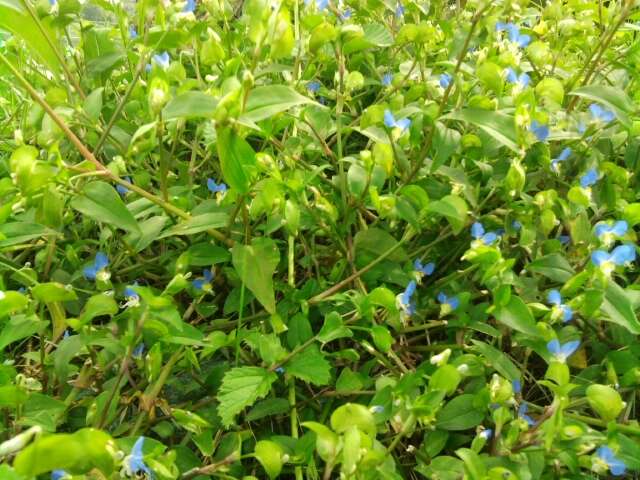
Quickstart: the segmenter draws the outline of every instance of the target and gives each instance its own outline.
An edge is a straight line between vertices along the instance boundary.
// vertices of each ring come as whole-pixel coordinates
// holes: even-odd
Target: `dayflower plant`
[[[401,313],[402,318],[406,321],[410,317],[415,314],[416,309],[415,302],[411,299],[415,293],[417,286],[417,282],[412,279],[407,285],[404,291],[396,297],[396,302],[397,306]]]
[[[132,477],[137,476],[142,474],[146,476],[146,478],[150,479],[154,478],[153,474],[151,470],[144,461],[143,447],[145,438],[140,435],[133,446],[130,455],[125,458],[124,463],[124,471],[127,476]]]
[[[613,225],[603,222],[597,224],[595,228],[595,233],[598,238],[604,245],[609,246],[613,244],[616,239],[624,236],[628,230],[628,223],[623,220],[614,222]]]
[[[566,361],[578,348],[581,342],[577,340],[572,341],[562,344],[557,339],[553,339],[547,343],[547,349],[550,354],[552,359],[560,363],[566,363]]]
[[[498,240],[499,236],[496,232],[485,232],[483,224],[479,222],[475,222],[471,228],[471,235],[475,240],[479,244],[487,246],[490,246]]]
[[[389,128],[398,128],[402,132],[406,131],[411,125],[411,120],[408,118],[396,119],[390,110],[385,110],[384,115],[384,124]]]
[[[194,279],[192,282],[193,287],[197,290],[202,291],[210,291],[212,287],[212,282],[215,276],[215,273],[212,267],[211,269],[205,269],[202,273],[202,277]]]
[[[444,89],[445,89],[450,85],[452,81],[452,77],[449,73],[444,73],[440,75],[439,80],[439,85]]]
[[[440,304],[447,306],[450,311],[455,311],[458,307],[460,302],[458,296],[449,296],[442,292],[438,292],[437,299]]]
[[[416,259],[413,265],[414,269],[417,279],[417,283],[420,284],[424,276],[430,276],[434,272],[435,268],[435,263],[431,262],[423,265],[420,259]]]
[[[525,34],[521,34],[520,29],[518,26],[512,23],[496,22],[496,29],[498,32],[507,31],[509,40],[517,45],[522,48],[528,46],[531,41],[531,37]]]
[[[560,318],[564,323],[569,322],[573,317],[573,311],[571,307],[563,303],[561,295],[559,291],[555,289],[548,292],[547,301],[553,306],[552,313],[552,317]]]
[[[598,448],[596,452],[595,459],[596,465],[598,469],[604,472],[610,471],[613,476],[620,476],[625,474],[626,470],[626,465],[621,459],[616,456],[611,448],[605,445]]]
[[[616,116],[614,112],[605,109],[601,106],[595,103],[589,106],[589,110],[594,120],[605,123],[609,123],[616,119]]]
[[[625,265],[635,261],[636,255],[635,246],[628,244],[616,246],[610,253],[603,250],[597,250],[592,253],[591,258],[592,263],[602,271],[605,275],[609,275],[614,271],[616,267]]]
[[[108,256],[102,252],[98,252],[95,257],[92,264],[88,266],[83,269],[83,274],[86,279],[91,280],[107,281],[110,277],[110,274],[107,269],[109,262]]]
[[[551,166],[552,170],[553,170],[557,173],[560,169],[560,164],[565,161],[570,157],[572,153],[572,149],[569,147],[565,147],[561,152],[556,158],[552,159]]]

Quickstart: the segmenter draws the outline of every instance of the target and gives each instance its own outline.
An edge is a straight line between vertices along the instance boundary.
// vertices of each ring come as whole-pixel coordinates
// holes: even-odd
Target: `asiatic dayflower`
[[[202,278],[197,278],[191,282],[193,286],[196,290],[205,291],[211,291],[212,287],[211,283],[215,276],[213,268],[203,270]]]
[[[607,276],[613,272],[617,266],[621,266],[635,261],[636,255],[635,245],[630,244],[616,246],[610,253],[603,250],[597,250],[592,253],[591,257],[592,263],[602,271]]]
[[[116,190],[121,196],[122,197],[126,196],[128,194],[130,190],[124,186],[123,185],[117,184],[115,188],[116,188]],[[130,178],[132,177],[124,177],[124,180],[131,184],[134,181]]]
[[[485,232],[484,226],[479,222],[475,222],[471,227],[471,236],[475,239],[472,243],[472,247],[482,245],[486,246],[490,246],[498,240],[498,234],[495,232]]]
[[[564,323],[569,322],[573,317],[573,311],[571,307],[563,303],[562,302],[562,297],[560,293],[557,289],[553,289],[548,293],[547,300],[553,306],[551,314],[552,318],[561,318]]]
[[[493,430],[491,429],[484,429],[479,433],[479,437],[486,441],[490,439],[493,435]]]
[[[134,349],[132,353],[133,358],[139,359],[143,357],[142,356],[145,350],[145,344],[141,341]]]
[[[523,420],[530,426],[534,426],[536,423],[528,414],[528,406],[525,402],[521,403],[518,409],[518,417]]]
[[[528,46],[531,40],[530,36],[525,34],[521,34],[518,26],[510,22],[507,23],[503,22],[496,22],[496,31],[500,32],[507,31],[508,33],[509,40],[517,45],[522,48]]]
[[[566,361],[578,348],[581,342],[577,340],[572,341],[562,344],[557,339],[553,339],[547,343],[547,350],[551,355],[552,359],[558,362],[562,363],[566,363]]]
[[[521,90],[528,86],[530,82],[530,78],[528,74],[524,72],[519,75],[510,67],[506,69],[506,79],[508,83],[513,84],[516,89]]]
[[[138,282],[134,282],[134,284],[126,286],[123,293],[125,298],[125,302],[123,306],[126,308],[131,307],[135,307],[139,306],[140,302],[140,297],[134,288],[138,286]]]
[[[183,13],[192,13],[194,12],[196,8],[196,4],[195,0],[186,0],[186,2],[183,8]]]
[[[603,222],[597,224],[595,228],[595,233],[598,238],[604,245],[608,247],[612,245],[617,238],[622,237],[627,233],[628,229],[628,223],[623,220],[619,220],[621,221],[616,221],[613,225]]]
[[[312,93],[317,93],[320,89],[322,84],[318,81],[309,81],[306,85],[307,90]]]
[[[434,272],[435,268],[435,263],[431,262],[423,265],[420,259],[416,259],[413,265],[416,278],[418,284],[420,284],[424,276],[430,276]]]
[[[567,160],[570,156],[572,153],[572,149],[569,147],[565,147],[558,156],[551,161],[551,168],[554,172],[559,173],[560,167],[560,163]]]
[[[592,168],[585,173],[585,174],[581,176],[579,181],[581,187],[585,194],[590,197],[591,193],[591,187],[596,184],[599,178],[599,173],[596,168]]]
[[[92,280],[107,281],[110,277],[110,272],[106,269],[109,264],[109,260],[106,254],[102,252],[97,252],[92,264],[88,266],[83,269],[83,274],[87,280]]]
[[[529,129],[534,134],[538,141],[542,142],[546,141],[550,133],[548,125],[542,124],[536,120],[532,120]]]
[[[383,86],[387,87],[391,85],[393,79],[393,75],[390,73],[385,73],[382,78],[382,82],[381,82]]]
[[[395,14],[396,18],[402,18],[404,15],[405,10],[404,6],[400,3],[398,3],[395,10]]]
[[[159,54],[153,55],[152,60],[152,62],[162,69],[165,70],[169,69],[170,63],[170,57],[169,53],[165,51]]]
[[[601,446],[596,451],[596,456],[594,459],[594,469],[599,472],[604,473],[608,471],[614,476],[620,476],[625,474],[626,470],[626,464],[620,458],[616,457],[612,449],[607,446]]]
[[[408,118],[396,119],[390,110],[385,110],[384,115],[384,124],[389,128],[398,128],[402,133],[408,129],[411,124],[411,120]]]
[[[514,394],[519,395],[521,394],[522,390],[522,384],[520,379],[515,379],[513,380],[512,381],[512,389]]]
[[[444,89],[448,88],[452,81],[452,77],[450,74],[446,73],[442,73],[439,78],[439,85]]]
[[[207,186],[208,190],[215,194],[218,199],[223,198],[226,193],[228,189],[227,185],[221,181],[219,184],[215,182],[215,180],[211,178],[207,178]]]
[[[316,0],[314,3],[319,11],[323,11],[327,8],[329,4],[329,0]],[[305,5],[307,6],[313,2],[310,0],[305,0]]]
[[[133,40],[137,39],[138,35],[137,29],[136,26],[132,25],[130,25],[128,30],[130,39]]]
[[[614,112],[605,109],[601,106],[595,103],[594,103],[589,106],[589,110],[594,121],[609,123],[617,118]]]
[[[404,322],[411,316],[415,313],[416,309],[415,304],[412,299],[417,287],[417,282],[413,280],[407,284],[407,286],[404,291],[396,297],[396,304],[401,313],[401,316]]]
[[[129,456],[125,457],[124,462],[124,471],[127,476],[132,477],[142,474],[146,475],[147,478],[153,478],[153,473],[144,461],[143,449],[144,439],[146,437],[140,436],[136,441]]]
[[[459,298],[456,296],[448,296],[443,292],[439,292],[437,296],[438,302],[442,305],[449,311],[453,311],[457,309],[459,305]]]
[[[56,469],[51,472],[51,480],[65,480],[71,478],[70,474],[64,470],[60,469]]]

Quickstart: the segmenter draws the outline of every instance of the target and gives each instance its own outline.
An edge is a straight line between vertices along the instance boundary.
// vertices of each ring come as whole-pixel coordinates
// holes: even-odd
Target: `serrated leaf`
[[[331,366],[317,345],[311,345],[297,354],[288,362],[284,366],[287,373],[306,382],[319,386],[328,384],[331,378],[330,371]]]
[[[221,419],[223,426],[228,427],[234,422],[234,417],[246,407],[252,405],[256,400],[265,396],[269,393],[271,386],[277,378],[276,374],[260,367],[237,367],[226,373],[223,379],[218,395],[218,413]]]
[[[349,337],[353,336],[353,332],[343,324],[342,318],[338,312],[330,312],[325,318],[323,326],[317,336],[318,340],[323,343],[327,343],[335,339]]]

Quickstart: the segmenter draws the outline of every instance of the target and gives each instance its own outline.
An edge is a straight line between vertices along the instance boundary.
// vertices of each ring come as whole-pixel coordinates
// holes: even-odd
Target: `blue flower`
[[[381,405],[374,405],[368,408],[373,413],[383,413],[385,409],[385,407]]]
[[[518,220],[514,220],[511,225],[514,230],[518,231],[522,229],[522,224]]]
[[[207,181],[207,188],[213,193],[223,195],[227,192],[228,188],[226,184],[222,182],[218,185],[212,178],[208,178]]]
[[[346,8],[341,14],[340,12],[340,18],[342,21],[350,19],[352,16],[352,11],[350,8]]]
[[[129,192],[129,189],[122,185],[118,184],[117,184],[115,188],[118,193],[123,197]],[[124,180],[131,184],[133,183],[131,177],[124,177]]]
[[[624,236],[628,230],[628,224],[625,220],[621,220],[616,222],[612,225],[605,223],[600,223],[596,225],[595,229],[595,233],[598,238],[604,243],[608,245],[612,244],[615,238]]]
[[[390,86],[392,82],[393,78],[393,75],[390,73],[385,73],[383,76],[382,81],[382,85],[386,87]]]
[[[630,244],[624,244],[626,245],[621,245],[613,249],[611,253],[609,253],[603,250],[597,250],[592,253],[591,258],[593,264],[601,269],[604,273],[608,275],[614,270],[616,266],[621,266],[635,261],[636,255],[636,251],[634,246]]]
[[[455,296],[448,297],[444,292],[440,292],[437,296],[437,299],[440,304],[449,306],[449,308],[453,311],[457,309],[459,305],[459,297]]]
[[[492,437],[493,434],[493,430],[491,429],[486,429],[482,431],[481,431],[479,435],[481,439],[488,440]]]
[[[562,245],[566,245],[570,243],[571,239],[569,235],[560,235],[558,238],[558,239]]]
[[[607,446],[602,446],[597,449],[596,454],[599,460],[607,466],[610,471],[612,475],[617,476],[623,475],[626,470],[626,466],[624,462],[620,459],[614,455],[613,451]]]
[[[130,25],[129,28],[129,35],[130,39],[135,40],[138,36],[137,30],[135,26],[134,25]]]
[[[317,93],[321,87],[321,86],[320,82],[316,81],[311,81],[306,84],[306,86],[307,90],[313,93]]]
[[[134,307],[139,305],[140,301],[140,297],[134,288],[138,286],[138,282],[134,282],[134,284],[126,286],[124,290],[123,294],[126,300],[124,307]]]
[[[203,277],[195,279],[192,283],[193,287],[197,290],[211,290],[211,283],[215,275],[213,268],[211,269],[205,269],[203,272]]]
[[[496,26],[496,30],[500,32],[503,31],[507,31],[509,36],[509,41],[516,43],[520,47],[525,47],[531,42],[531,37],[528,35],[521,34],[518,26],[512,23],[497,22]]]
[[[448,88],[452,81],[452,77],[449,73],[444,73],[440,75],[439,80],[439,85],[444,89]]]
[[[608,123],[616,119],[616,116],[614,112],[605,109],[599,105],[594,103],[589,106],[590,112],[594,120],[603,122]]]
[[[418,278],[418,284],[424,276],[430,276],[434,272],[435,268],[435,263],[431,262],[424,265],[421,262],[419,258],[414,261],[414,269]]]
[[[196,8],[196,5],[195,0],[187,0],[185,5],[183,9],[183,12],[187,13],[194,12]]]
[[[583,175],[580,179],[580,184],[583,189],[589,188],[593,185],[598,181],[599,173],[596,168],[592,168]]]
[[[142,341],[141,343],[137,345],[134,349],[132,353],[132,356],[135,358],[141,358],[144,352],[145,348],[145,345]]]
[[[530,78],[528,74],[523,72],[519,75],[510,67],[506,69],[506,77],[507,81],[512,84],[516,84],[520,89],[524,88],[530,84]]]
[[[157,54],[152,57],[152,61],[157,65],[164,70],[168,69],[170,65],[170,55],[166,51],[160,54]]]
[[[51,472],[51,480],[63,480],[67,478],[70,478],[70,474],[68,473],[64,470],[60,469],[56,469]]]
[[[528,410],[528,405],[525,403],[521,403],[518,409],[518,417],[523,420],[525,420],[529,426],[533,426],[537,423],[527,414]]]
[[[144,462],[143,448],[144,438],[142,435],[136,441],[131,451],[131,453],[126,460],[127,464],[127,468],[130,474],[134,475],[142,473],[146,474],[148,478],[153,478],[153,474],[149,468]]]
[[[93,262],[94,263],[88,266],[83,269],[83,274],[87,280],[95,280],[99,276],[104,280],[108,280],[109,276],[107,271],[106,273],[106,268],[109,264],[109,260],[106,254],[102,252],[97,252]]]
[[[518,379],[514,379],[512,382],[512,388],[514,393],[518,395],[522,392],[522,385],[520,380]]]
[[[554,158],[551,163],[551,168],[556,172],[560,171],[559,170],[559,166],[560,162],[566,161],[569,158],[572,153],[572,149],[569,147],[565,147],[558,156],[559,157]]]
[[[488,246],[494,243],[498,238],[497,232],[489,232],[485,233],[484,226],[479,222],[475,222],[471,228],[471,234],[474,239],[481,241],[484,245]]]
[[[57,5],[57,0],[49,0],[49,4],[53,7]]]
[[[396,120],[394,116],[390,110],[385,110],[384,115],[384,124],[389,128],[399,128],[403,132],[408,129],[411,124],[411,119],[407,118]]]
[[[316,5],[319,11],[323,11],[327,8],[329,4],[329,0],[316,0]],[[311,0],[305,0],[305,5],[309,5],[311,2]]]
[[[400,3],[398,3],[395,11],[395,15],[398,19],[399,18],[403,17],[405,10],[404,6]]]
[[[556,338],[547,343],[547,349],[555,361],[562,363],[565,363],[568,357],[572,355],[578,348],[581,342],[577,340],[573,341],[570,341],[564,344],[560,344],[560,343]]]
[[[533,120],[530,125],[530,129],[534,134],[539,141],[543,142],[548,138],[550,131],[548,125],[540,124],[537,120]]]
[[[397,303],[398,307],[405,316],[412,316],[415,312],[415,304],[412,300],[412,296],[413,296],[416,290],[417,285],[416,281],[411,280],[408,284],[406,288],[403,293],[399,294],[397,298]]]
[[[548,294],[547,298],[548,302],[554,306],[554,310],[561,313],[563,322],[565,323],[570,321],[573,316],[573,310],[567,305],[562,303],[562,299],[561,295],[559,291],[553,288]]]

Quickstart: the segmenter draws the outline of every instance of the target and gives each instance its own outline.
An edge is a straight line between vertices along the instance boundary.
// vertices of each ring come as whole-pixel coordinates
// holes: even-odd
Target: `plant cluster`
[[[640,426],[636,416],[640,378],[640,288],[636,259],[640,204],[640,26],[640,9],[635,0],[457,0],[111,0],[0,0],[0,478],[4,480],[227,479],[460,479],[479,480],[632,477],[640,470]]]

